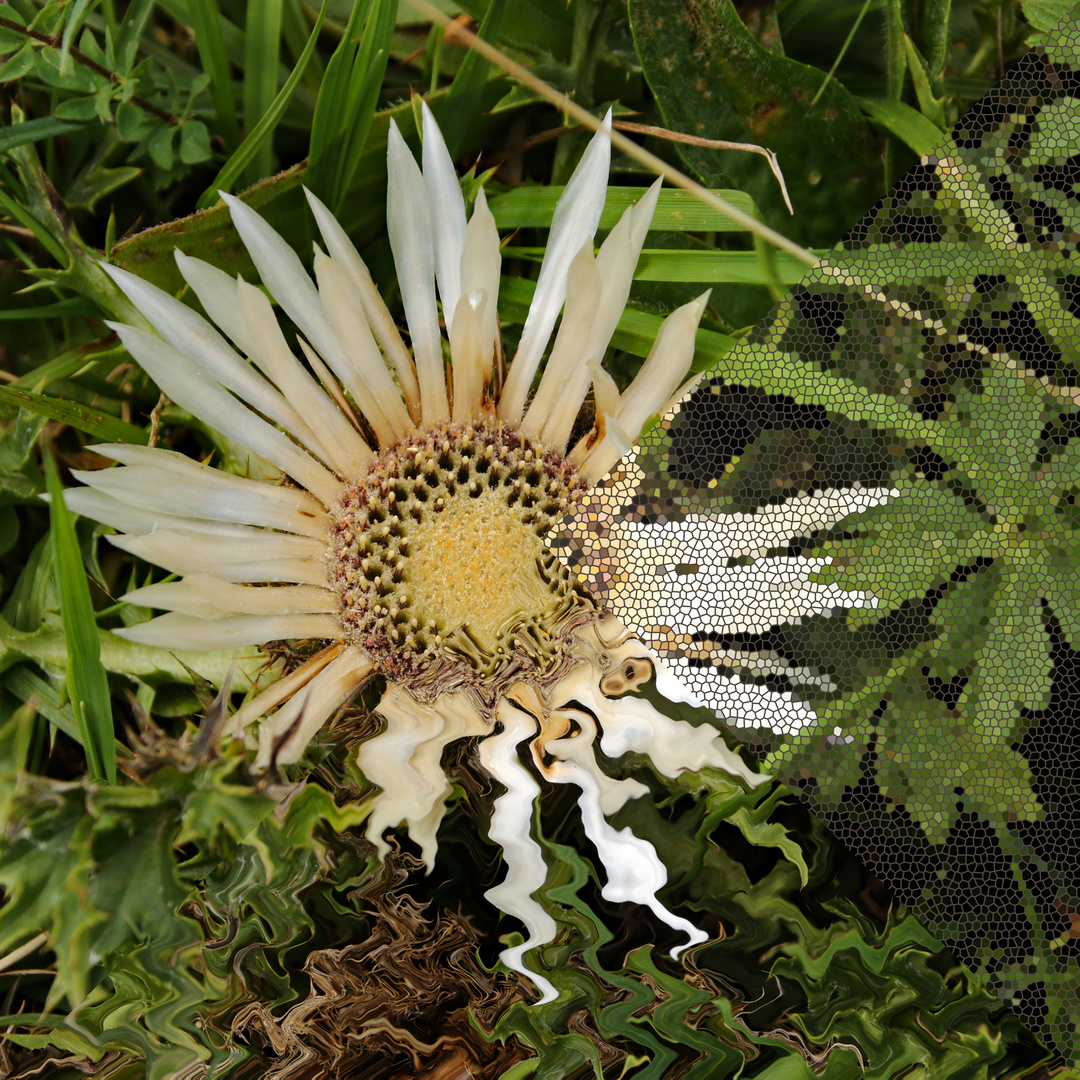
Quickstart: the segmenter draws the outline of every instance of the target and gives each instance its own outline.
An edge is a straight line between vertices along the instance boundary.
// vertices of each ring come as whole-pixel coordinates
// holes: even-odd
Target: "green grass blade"
[[[283,12],[283,34],[288,50],[294,58],[299,59],[308,38],[308,28],[301,0],[285,0]],[[303,74],[303,81],[306,87],[313,95],[317,95],[325,73],[325,69],[318,55],[314,55]]]
[[[317,99],[313,118],[309,152],[309,166],[306,184],[316,195],[333,208],[335,195],[333,187],[343,146],[348,110],[350,75],[357,51],[356,37],[368,6],[358,1],[353,8],[341,40],[327,64],[325,75]]]
[[[5,687],[22,700],[33,705],[36,710],[56,727],[73,740],[82,743],[83,735],[70,702],[62,705],[60,694],[48,683],[31,672],[27,665],[20,665],[4,673]]]
[[[218,189],[230,190],[240,176],[263,148],[269,153],[270,139],[302,78],[306,67],[314,51],[326,12],[328,0],[324,0],[307,43],[296,65],[271,105],[253,129],[248,132],[244,141],[224,165],[211,184],[199,199],[197,205],[199,209],[205,209],[217,202]]]
[[[263,0],[248,5],[246,13],[245,54],[243,92],[243,113],[245,140],[249,139],[274,102],[277,89],[277,75],[282,23],[283,0]],[[270,175],[273,170],[271,139],[265,136],[260,142],[245,174],[245,180],[250,184]]]
[[[0,153],[5,152],[30,143],[77,131],[87,126],[85,121],[67,121],[51,117],[42,117],[3,127],[0,131]]]
[[[858,102],[864,113],[873,121],[898,138],[917,154],[923,156],[932,152],[945,139],[945,133],[934,125],[926,116],[901,101],[878,98],[858,98]]]
[[[352,71],[347,113],[346,138],[343,154],[339,159],[336,187],[337,197],[333,205],[336,212],[350,184],[358,166],[376,110],[379,95],[389,56],[389,50],[396,20],[397,4],[391,0],[373,0],[365,26],[358,53]]]
[[[119,28],[115,41],[115,53],[119,67],[119,73],[126,76],[131,72],[138,49],[140,38],[151,15],[155,0],[134,0],[127,8],[119,22]]]
[[[100,311],[99,306],[82,297],[70,297],[65,299],[49,304],[0,311],[0,321],[14,321],[44,318],[55,318],[98,315]]]
[[[9,405],[27,410],[35,414],[65,423],[96,438],[109,442],[121,442],[145,445],[148,439],[146,432],[126,422],[101,411],[78,403],[54,398],[25,389],[0,386],[0,405]]]
[[[740,232],[744,230],[724,214],[701,203],[689,192],[668,189],[661,191],[651,225],[650,231],[701,232]],[[555,205],[565,189],[560,186],[533,186],[518,188],[490,198],[489,206],[500,229],[550,227]],[[636,203],[646,191],[640,187],[609,187],[598,229],[605,230],[613,228],[626,208]],[[731,190],[715,190],[715,194],[749,216],[757,213],[753,199],[744,192]]]
[[[92,370],[97,364],[106,360],[118,360],[125,356],[126,350],[120,347],[94,352],[86,352],[84,347],[80,346],[57,356],[17,378],[10,384],[10,388],[31,390],[40,393],[49,386],[55,383]]]
[[[233,90],[232,79],[218,9],[214,0],[190,0],[189,8],[199,53],[205,72],[211,77],[210,92],[218,117],[218,127],[231,153],[240,143],[239,129]]]
[[[63,490],[55,462],[50,451],[44,447],[46,484],[50,497],[51,533],[62,622],[68,647],[67,686],[86,756],[90,775],[95,779],[114,783],[116,775],[114,736],[107,674],[101,662],[98,635],[85,572],[72,519],[63,501]]]
[[[775,279],[757,251],[745,251],[644,249],[641,253],[633,278],[638,281],[713,283],[770,285],[774,282],[784,286],[796,285],[806,276],[805,263],[784,252],[776,252],[773,267]],[[543,259],[544,248],[509,247],[503,249],[504,258],[523,258],[538,263]]]
[[[70,49],[75,38],[90,12],[95,0],[75,0],[67,16],[63,32],[59,65],[60,73],[69,74],[72,66],[70,59]]]
[[[470,50],[453,81],[446,98],[436,117],[452,158],[456,158],[477,108],[490,71],[490,63],[475,50]],[[491,0],[478,31],[480,39],[494,44],[497,40],[507,0]]]

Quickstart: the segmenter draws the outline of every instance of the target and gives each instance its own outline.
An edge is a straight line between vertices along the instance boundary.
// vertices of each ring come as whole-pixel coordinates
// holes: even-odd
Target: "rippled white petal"
[[[490,838],[502,848],[507,874],[501,883],[485,892],[485,898],[502,911],[520,920],[529,932],[526,941],[500,952],[500,959],[509,969],[519,972],[535,984],[542,994],[537,1004],[545,1004],[556,999],[559,993],[549,980],[524,966],[523,957],[530,950],[555,939],[557,924],[533,896],[545,883],[548,871],[539,845],[531,835],[533,815],[540,792],[538,784],[519,762],[517,747],[536,733],[536,719],[503,700],[496,710],[504,731],[481,742],[479,748],[480,760],[487,772],[506,789],[495,801],[488,831]]]
[[[374,801],[365,834],[383,856],[390,851],[382,832],[406,822],[412,840],[420,846],[422,860],[431,872],[437,849],[436,832],[445,811],[445,800],[451,790],[441,767],[442,751],[450,743],[470,735],[488,734],[490,727],[464,693],[442,695],[430,706],[418,701],[401,686],[394,684],[389,687],[375,710],[387,720],[386,731],[360,745],[357,762],[364,774],[382,789]]]
[[[689,938],[686,943],[671,950],[671,958],[677,958],[685,949],[708,939],[708,934],[666,908],[655,895],[667,882],[667,871],[651,843],[635,836],[629,827],[617,830],[605,820],[601,805],[600,790],[593,776],[575,762],[560,763],[552,769],[554,782],[576,784],[581,792],[578,801],[585,833],[596,848],[608,879],[601,891],[602,897],[613,902],[633,902],[650,908],[659,919],[674,929],[685,932]]]

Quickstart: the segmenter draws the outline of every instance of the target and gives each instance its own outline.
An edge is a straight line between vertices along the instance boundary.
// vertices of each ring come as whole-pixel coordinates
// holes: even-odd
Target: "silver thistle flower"
[[[264,291],[177,251],[179,270],[217,327],[156,287],[113,267],[106,269],[157,332],[114,324],[125,346],[171,399],[251,451],[255,475],[279,472],[279,484],[228,475],[168,450],[122,445],[96,447],[122,467],[74,474],[88,486],[68,493],[71,508],[116,528],[115,545],[182,577],[136,590],[125,599],[169,613],[117,632],[138,642],[185,649],[224,649],[284,639],[323,639],[326,647],[239,708],[227,730],[242,735],[259,719],[257,765],[295,763],[320,727],[375,674],[388,681],[377,711],[387,727],[359,749],[359,766],[382,790],[373,802],[367,835],[385,854],[384,830],[405,823],[430,868],[450,786],[439,764],[444,747],[456,740],[478,736],[480,762],[506,789],[493,808],[492,837],[503,846],[508,876],[488,897],[527,925],[529,939],[502,957],[553,997],[551,982],[523,967],[523,952],[554,937],[554,922],[532,896],[547,874],[529,826],[539,786],[517,757],[517,745],[528,742],[537,775],[579,787],[584,827],[608,869],[605,897],[644,903],[696,943],[706,936],[655,899],[667,875],[652,846],[604,820],[646,789],[634,780],[611,780],[598,765],[594,746],[611,756],[645,752],[664,776],[712,765],[760,782],[710,729],[672,720],[626,692],[621,669],[652,671],[647,651],[596,603],[545,547],[543,536],[630,444],[645,420],[673,398],[690,365],[704,296],[671,314],[633,385],[622,395],[600,363],[624,306],[660,184],[626,212],[594,257],[593,240],[605,198],[610,149],[606,131],[593,138],[558,205],[537,286],[516,354],[505,372],[498,327],[499,236],[481,190],[469,219],[446,145],[425,105],[422,169],[392,126],[388,151],[388,226],[412,347],[406,347],[361,258],[332,214],[310,192],[307,197],[328,253],[316,248],[313,284],[295,252],[249,206],[223,195],[266,288],[297,327],[306,367],[293,353]],[[569,439],[591,385],[600,414],[576,446]],[[563,318],[535,394],[530,391],[560,310]]]

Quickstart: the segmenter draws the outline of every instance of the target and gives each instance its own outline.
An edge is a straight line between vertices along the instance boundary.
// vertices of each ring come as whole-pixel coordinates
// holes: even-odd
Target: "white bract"
[[[255,210],[223,194],[265,289],[300,331],[290,343],[263,290],[177,251],[179,272],[216,326],[170,295],[116,267],[106,268],[156,332],[113,324],[126,348],[174,402],[249,451],[251,476],[280,475],[276,482],[231,476],[165,449],[117,445],[95,448],[120,466],[75,474],[86,486],[66,494],[69,507],[118,529],[112,543],[181,577],[133,591],[125,599],[168,613],[116,632],[133,641],[175,649],[216,650],[294,639],[307,657],[231,716],[227,732],[248,738],[257,720],[257,767],[296,763],[313,737],[373,676],[387,681],[377,710],[386,728],[359,748],[359,767],[382,790],[373,801],[367,835],[382,855],[390,849],[383,831],[405,825],[430,868],[450,786],[440,764],[445,747],[461,739],[479,739],[479,761],[505,789],[495,806],[490,835],[503,847],[508,875],[488,896],[529,930],[525,943],[503,954],[506,964],[524,974],[523,954],[554,937],[555,923],[534,896],[546,879],[545,863],[530,830],[539,788],[533,775],[577,786],[584,824],[608,871],[604,896],[644,904],[694,943],[705,936],[656,900],[667,874],[651,845],[604,820],[647,789],[637,781],[608,778],[594,754],[646,753],[664,777],[712,765],[761,783],[710,729],[670,720],[618,682],[617,671],[631,659],[653,672],[645,648],[610,617],[545,548],[544,534],[625,451],[647,417],[662,409],[687,375],[705,296],[666,319],[638,379],[622,394],[600,364],[624,305],[658,194],[658,183],[627,211],[594,256],[593,240],[605,198],[610,151],[607,127],[592,140],[559,203],[517,355],[507,366],[498,329],[499,235],[481,190],[469,218],[449,154],[425,105],[422,169],[393,125],[388,140],[388,227],[411,344],[407,348],[359,253],[324,204],[307,194],[326,251],[316,245],[313,282],[298,256]],[[577,424],[591,385],[600,415]],[[561,310],[562,320],[538,383],[533,385]],[[525,741],[531,746],[533,774],[516,757]],[[547,1001],[555,992],[550,980],[531,974]]]

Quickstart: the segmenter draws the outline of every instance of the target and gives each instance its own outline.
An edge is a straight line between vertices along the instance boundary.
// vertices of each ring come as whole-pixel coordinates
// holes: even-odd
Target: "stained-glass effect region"
[[[1074,17],[1046,36],[745,340],[643,438],[635,459],[608,477],[562,532],[561,549],[618,618],[639,633],[702,703],[712,706],[769,770],[788,783],[915,916],[1065,1061],[1080,1062],[1080,709],[1080,269],[1080,23]]]

